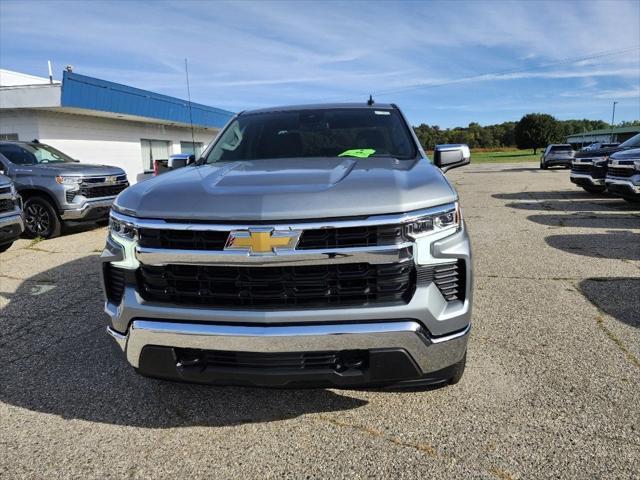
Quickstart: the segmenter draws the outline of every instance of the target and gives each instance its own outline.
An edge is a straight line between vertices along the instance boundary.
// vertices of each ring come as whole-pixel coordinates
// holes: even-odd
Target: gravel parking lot
[[[0,257],[0,478],[200,478],[328,477],[543,478],[638,478],[640,459],[640,207],[605,195],[592,196],[571,185],[566,170],[539,171],[536,164],[475,164],[450,173],[460,192],[466,221],[472,235],[475,258],[475,311],[466,373],[461,383],[452,387],[409,392],[324,390],[275,390],[211,387],[164,382],[140,377],[117,356],[106,333],[97,257],[103,246],[106,229],[76,230],[60,238],[36,243],[22,239]]]

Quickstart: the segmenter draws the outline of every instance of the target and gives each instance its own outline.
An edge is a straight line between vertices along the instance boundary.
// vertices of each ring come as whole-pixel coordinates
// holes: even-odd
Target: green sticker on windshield
[[[373,149],[350,149],[338,155],[340,157],[351,157],[366,158],[372,155],[377,151]]]

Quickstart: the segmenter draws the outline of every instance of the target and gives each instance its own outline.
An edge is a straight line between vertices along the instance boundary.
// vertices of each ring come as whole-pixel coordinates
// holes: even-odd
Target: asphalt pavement
[[[106,228],[77,228],[60,238],[38,242],[20,240],[0,258],[0,478],[243,478],[639,478],[640,461],[640,207],[606,195],[590,195],[570,184],[567,170],[540,171],[535,164],[478,164],[452,171],[448,176],[460,191],[464,215],[472,237],[475,269],[474,317],[465,376],[457,386],[404,392],[371,390],[275,390],[178,384],[139,377],[117,354],[105,332],[98,258],[106,237]]]

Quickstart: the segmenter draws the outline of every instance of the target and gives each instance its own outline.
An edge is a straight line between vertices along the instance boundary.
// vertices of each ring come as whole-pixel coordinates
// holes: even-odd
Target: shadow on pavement
[[[536,172],[540,171],[538,167],[512,167],[508,168],[498,169],[485,170],[487,171],[481,170],[474,170],[469,173],[476,174],[492,174],[504,172],[526,172],[524,171],[532,172]],[[483,165],[483,163],[479,163],[475,165]]]
[[[601,258],[618,259],[625,260],[640,261],[640,234],[627,231],[614,231],[600,234],[578,234],[552,235],[545,238],[546,243],[550,246],[572,254]]]
[[[593,304],[611,316],[622,322],[640,329],[640,278],[589,278],[581,282],[579,287],[584,296]]]
[[[206,426],[221,426],[255,422],[266,422],[296,417],[308,413],[348,410],[365,405],[365,401],[322,389],[310,390],[271,390],[231,387],[214,387],[169,382],[145,378],[136,374],[115,349],[105,332],[107,318],[103,312],[98,262],[95,256],[87,256],[36,275],[22,282],[15,293],[0,292],[9,302],[0,315],[0,360],[3,366],[0,376],[0,401],[18,407],[68,418],[121,425],[155,428],[164,428],[199,425]]]
[[[595,213],[583,212],[585,213],[563,214],[539,214],[527,216],[527,219],[531,221],[542,225],[558,227],[593,228],[624,229],[629,229],[640,228],[640,215],[610,214],[600,212]]]
[[[497,193],[492,195],[492,198],[508,200],[584,200],[611,199],[611,195],[607,193],[595,194],[588,193],[580,189],[575,190],[549,191],[529,191],[506,193]]]
[[[587,201],[577,201],[537,200],[529,198],[530,202],[511,202],[504,205],[512,209],[531,211],[554,211],[577,212],[623,211],[638,212],[640,209],[621,199],[609,198],[611,199],[602,199]]]

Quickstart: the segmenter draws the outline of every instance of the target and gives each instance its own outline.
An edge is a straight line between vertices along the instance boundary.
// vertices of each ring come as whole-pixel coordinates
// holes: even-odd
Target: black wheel
[[[548,166],[543,162],[541,162],[540,165],[540,169],[546,170],[547,168],[548,170]]]
[[[13,242],[9,242],[11,243],[5,243],[7,244],[0,245],[0,253],[1,253],[7,250],[12,246]]]
[[[630,196],[632,195],[626,195],[622,197],[628,202],[635,203],[640,203],[640,195]]]
[[[582,186],[582,187],[586,192],[595,194],[597,193],[601,193],[605,192],[606,188],[605,186]]]
[[[449,383],[451,385],[457,384],[461,379],[464,373],[466,365],[466,351],[463,357],[459,362],[455,364],[454,369],[454,375],[450,378]]]
[[[25,235],[30,238],[42,237],[45,238],[52,238],[60,235],[61,231],[61,222],[55,209],[47,199],[35,196],[27,199],[24,204],[25,226]]]
[[[102,227],[107,226],[108,226],[109,222],[109,218],[107,216],[107,218],[96,220],[95,224]]]

